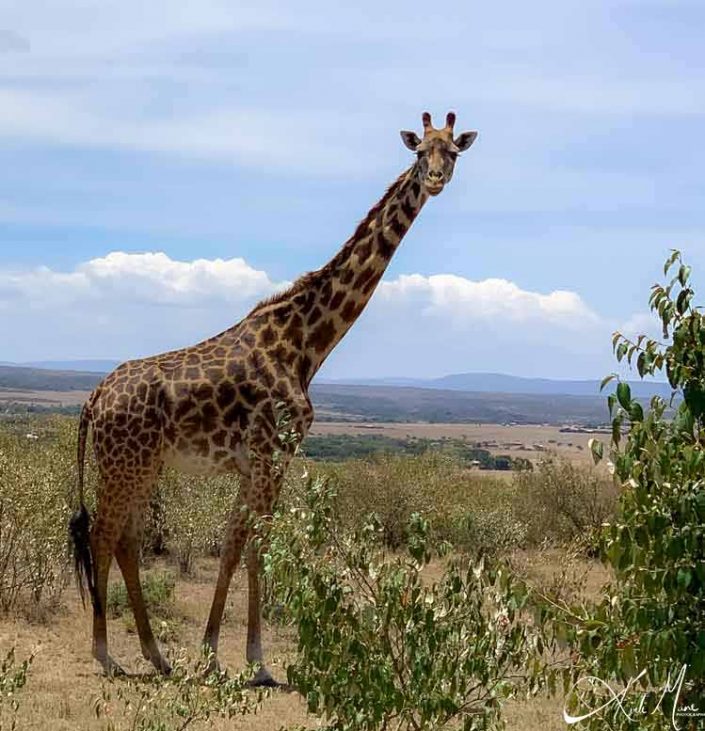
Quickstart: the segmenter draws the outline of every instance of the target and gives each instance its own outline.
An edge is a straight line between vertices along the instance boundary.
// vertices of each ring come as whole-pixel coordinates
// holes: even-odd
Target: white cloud
[[[216,303],[245,303],[268,295],[288,283],[274,283],[264,271],[254,269],[241,258],[207,260],[199,259],[188,262],[174,260],[162,252],[134,254],[117,251],[81,264],[73,272],[59,272],[45,267],[23,272],[0,271],[0,302],[16,304],[20,301],[35,309],[72,305],[90,302],[91,306],[100,307],[100,302],[111,304],[133,304],[137,302],[154,306],[165,305],[187,307],[212,305]]]
[[[650,338],[658,340],[662,340],[662,327],[656,314],[648,312],[638,312],[633,314],[615,329],[628,338],[633,339],[643,334]]]
[[[593,311],[576,292],[559,289],[545,293],[525,289],[506,279],[493,278],[477,281],[451,274],[422,275],[410,274],[383,282],[372,302],[352,331],[334,352],[326,365],[324,376],[332,378],[395,376],[426,377],[465,372],[498,372],[529,376],[591,378],[606,372],[611,364],[610,323]]]
[[[150,355],[195,343],[234,324],[259,300],[288,284],[274,281],[264,272],[254,268],[241,258],[185,261],[174,260],[162,252],[135,254],[117,251],[81,264],[71,271],[59,271],[45,267],[22,271],[0,270],[0,319],[10,325],[2,356],[5,360],[21,361],[105,356],[120,359]]]
[[[45,267],[23,271],[0,271],[0,314],[11,325],[12,337],[7,340],[3,358],[18,361],[88,357],[127,358],[151,354],[194,343],[236,323],[256,301],[288,285],[249,265],[243,258],[179,261],[159,252],[136,254],[118,251],[77,265],[72,271],[59,271]],[[544,293],[526,290],[505,279],[472,280],[452,274],[410,274],[383,282],[368,308],[326,367],[326,376],[437,375],[466,370],[493,370],[550,375],[589,375],[588,369],[601,374],[597,344],[609,345],[609,328],[575,292],[560,290]]]
[[[380,290],[381,297],[386,300],[416,306],[422,314],[446,318],[457,326],[481,322],[489,322],[523,324],[550,324],[555,326],[581,329],[599,322],[599,318],[583,301],[577,293],[563,290],[556,290],[547,294],[524,290],[514,283],[504,279],[494,278],[478,281],[451,274],[439,274],[426,277],[419,274],[411,274],[382,284]]]

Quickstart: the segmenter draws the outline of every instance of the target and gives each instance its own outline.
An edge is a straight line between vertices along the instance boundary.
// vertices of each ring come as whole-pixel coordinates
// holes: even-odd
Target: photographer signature
[[[642,716],[659,711],[665,697],[670,694],[673,696],[673,709],[671,715],[671,722],[675,731],[681,730],[677,720],[684,717],[692,718],[697,717],[705,718],[705,710],[700,710],[692,704],[680,706],[679,702],[685,682],[687,665],[683,665],[672,681],[670,672],[664,685],[655,691],[640,692],[637,696],[636,707],[628,709],[625,705],[625,701],[636,685],[647,673],[646,669],[642,670],[639,674],[629,680],[624,688],[617,691],[606,682],[595,676],[587,676],[578,680],[570,690],[569,696],[576,694],[581,686],[588,685],[592,688],[601,688],[607,694],[607,700],[597,708],[587,711],[581,715],[573,715],[564,706],[563,715],[564,721],[571,726],[595,716],[612,707],[616,707],[629,721],[636,722],[635,716]],[[646,699],[653,692],[660,692],[660,696],[656,705],[651,711],[646,711]]]

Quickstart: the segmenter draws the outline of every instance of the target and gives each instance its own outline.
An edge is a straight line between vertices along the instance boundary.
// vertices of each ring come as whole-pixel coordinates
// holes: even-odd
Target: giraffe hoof
[[[208,678],[207,677],[214,673],[221,673],[222,671],[219,663],[217,659],[213,655],[209,660],[205,666],[204,671],[204,677]]]
[[[102,663],[104,675],[107,677],[119,677],[127,675],[125,671],[117,662],[115,662],[112,658],[108,657],[108,659]]]
[[[247,687],[282,688],[283,684],[275,680],[266,668],[259,668],[252,679],[247,682]]]
[[[154,662],[155,667],[158,672],[165,676],[171,676],[172,672],[172,668],[170,664],[165,658],[160,658]]]

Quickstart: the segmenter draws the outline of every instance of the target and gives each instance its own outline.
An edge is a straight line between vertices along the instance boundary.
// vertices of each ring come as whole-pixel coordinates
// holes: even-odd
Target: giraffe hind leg
[[[129,524],[117,545],[115,555],[123,577],[133,612],[143,655],[146,659],[151,661],[154,666],[160,673],[168,676],[171,672],[171,666],[161,653],[152,631],[145,603],[139,576],[139,551],[140,531]]]
[[[107,603],[107,585],[111,562],[123,524],[116,515],[106,516],[99,508],[95,523],[91,531],[91,548],[94,562],[95,582],[95,595],[93,605],[93,656],[101,665],[106,675],[121,675],[125,672],[118,663],[114,661],[108,653],[106,609]]]

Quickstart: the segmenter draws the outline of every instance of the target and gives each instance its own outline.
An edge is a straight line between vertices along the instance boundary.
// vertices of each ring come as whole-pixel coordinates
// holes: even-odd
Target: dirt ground
[[[5,403],[20,403],[31,405],[46,407],[57,407],[82,405],[87,400],[90,395],[91,391],[51,391],[0,389],[0,404]]]
[[[90,613],[83,609],[72,586],[66,590],[66,607],[46,624],[31,624],[22,619],[0,621],[0,653],[4,654],[14,644],[18,660],[34,651],[36,655],[30,670],[27,686],[22,691],[18,731],[108,731],[107,719],[97,719],[93,710],[94,700],[100,696],[103,680],[98,666],[91,657]],[[172,644],[186,649],[197,657],[216,579],[217,561],[202,561],[193,579],[179,580],[176,587],[176,614],[178,618],[178,636]],[[273,731],[284,725],[314,724],[307,716],[304,703],[296,693],[275,692],[264,704],[256,716],[238,717],[230,721],[216,721],[207,728]],[[246,632],[246,574],[240,571],[233,580],[220,640],[220,661],[225,668],[243,669]],[[111,654],[129,674],[152,673],[152,667],[142,656],[129,611],[124,617],[109,620],[109,641]],[[291,639],[283,629],[266,627],[263,638],[275,677],[285,681],[284,663],[291,648]],[[117,567],[113,565],[111,581],[121,581]]]
[[[36,657],[30,671],[28,684],[20,693],[21,703],[17,729],[21,731],[58,731],[109,730],[108,721],[95,715],[94,702],[100,695],[104,681],[90,654],[90,616],[82,607],[72,587],[66,591],[65,608],[44,624],[33,624],[22,618],[0,620],[0,651],[3,655],[13,645],[20,660],[34,650]],[[176,611],[180,619],[174,645],[191,649],[196,656],[210,603],[217,569],[216,560],[204,560],[199,564],[194,578],[176,581]],[[265,702],[256,716],[237,717],[230,721],[220,720],[193,728],[232,729],[271,731],[299,725],[314,729],[318,726],[318,720],[308,716],[302,699],[297,693],[276,691]],[[222,634],[220,658],[225,668],[243,668],[246,631],[246,575],[240,571],[233,581]],[[507,728],[514,731],[559,731],[567,728],[563,721],[561,700],[541,698],[530,702],[512,703],[506,708]],[[151,672],[151,666],[141,658],[138,639],[132,631],[130,617],[110,620],[109,635],[112,654],[129,673]],[[264,641],[275,676],[284,681],[286,659],[292,651],[292,637],[287,629],[266,627]],[[528,563],[540,578],[556,571],[562,562],[561,556],[543,555],[539,561],[528,556]],[[596,588],[604,577],[599,567],[589,567],[593,575],[592,582]],[[120,582],[119,573],[115,567],[110,580]]]

